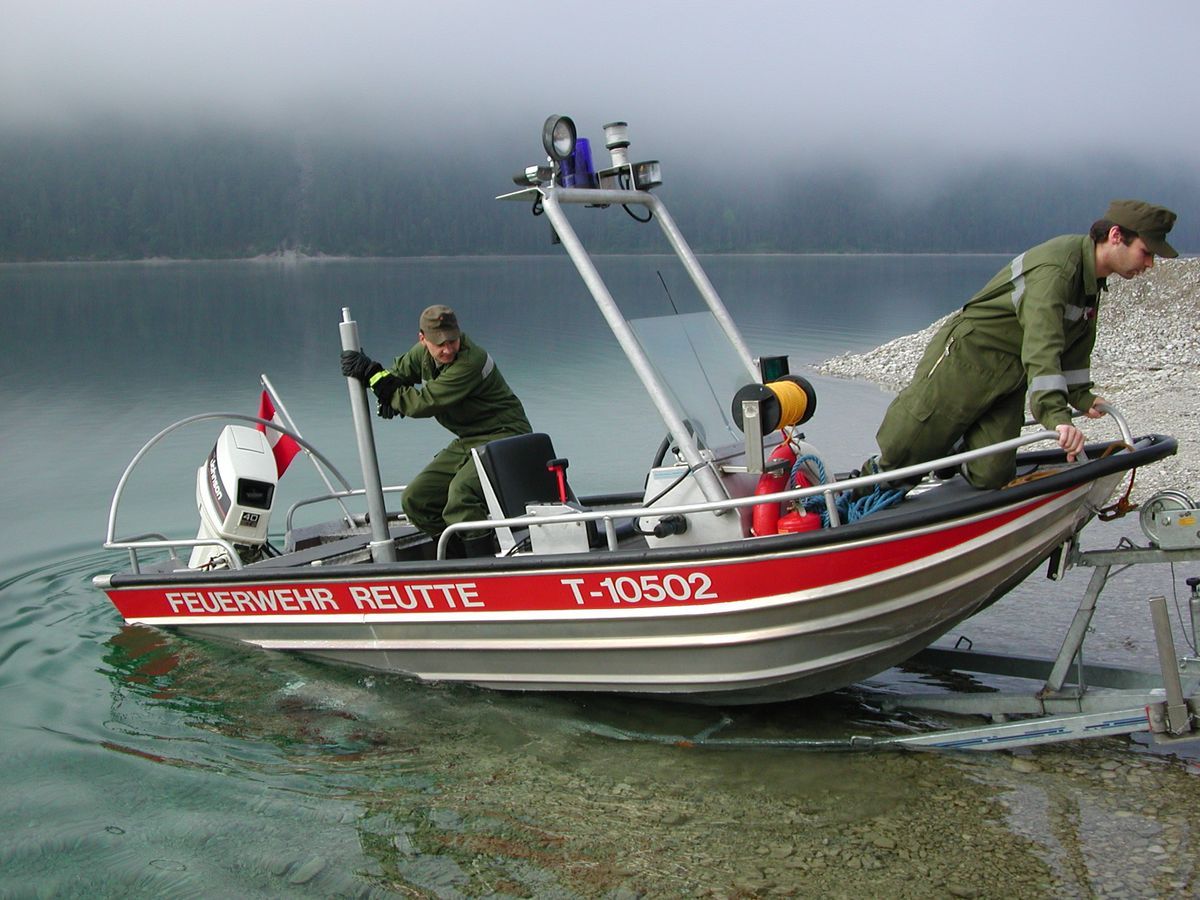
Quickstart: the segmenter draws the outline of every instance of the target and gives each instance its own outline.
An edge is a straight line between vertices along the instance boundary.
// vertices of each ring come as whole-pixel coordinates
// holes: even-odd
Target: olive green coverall
[[[1096,276],[1094,242],[1086,235],[1065,235],[1049,240],[1016,257],[944,324],[932,339],[910,383],[891,403],[877,434],[881,469],[893,469],[942,457],[954,450],[974,449],[1018,436],[1023,423],[1026,392],[1033,417],[1048,431],[1071,422],[1071,407],[1086,412],[1095,402],[1089,368],[1096,332],[1099,297],[1107,285]],[[964,475],[977,488],[996,488],[1015,476],[1015,451],[983,457],[966,465]]]
[[[487,519],[487,509],[481,483],[470,449],[502,437],[530,433],[532,429],[520,400],[513,394],[489,353],[462,333],[458,356],[445,366],[439,366],[420,342],[396,360],[388,371],[405,383],[390,397],[390,406],[402,417],[432,418],[457,436],[410,482],[402,497],[402,506],[411,523],[427,534],[437,536],[450,524]]]

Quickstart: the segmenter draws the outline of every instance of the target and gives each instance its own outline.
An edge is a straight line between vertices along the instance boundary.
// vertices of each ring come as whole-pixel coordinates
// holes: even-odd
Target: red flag
[[[292,460],[300,451],[301,447],[292,437],[259,424],[257,429],[266,433],[276,461],[278,478],[282,476]],[[283,427],[284,423],[279,419],[268,392],[262,391],[258,417]]]

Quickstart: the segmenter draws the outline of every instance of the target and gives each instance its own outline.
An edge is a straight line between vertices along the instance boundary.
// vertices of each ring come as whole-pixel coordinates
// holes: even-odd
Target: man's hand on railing
[[[1074,462],[1084,447],[1085,439],[1083,432],[1072,424],[1063,424],[1056,427],[1059,446],[1067,453],[1067,462]]]
[[[1096,397],[1092,406],[1084,414],[1089,418],[1096,419],[1106,415],[1106,410],[1099,408],[1103,405],[1107,405],[1107,401],[1101,397]]]

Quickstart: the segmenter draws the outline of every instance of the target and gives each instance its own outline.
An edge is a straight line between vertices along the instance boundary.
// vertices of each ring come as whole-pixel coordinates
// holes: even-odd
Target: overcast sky
[[[846,157],[897,169],[998,155],[1062,161],[1112,150],[1200,175],[1200,120],[1192,94],[1200,81],[1200,6],[1195,0],[966,0],[734,2],[573,2],[569,0],[339,0],[332,2],[229,0],[0,0],[0,126],[70,123],[115,114],[158,120],[230,118],[264,127],[351,129],[434,144],[497,135],[503,145],[528,137],[531,163],[538,161],[541,123],[549,113],[568,113],[598,146],[603,123],[628,120],[635,158],[665,157],[668,146],[715,157],[745,147],[759,160],[802,163]]]

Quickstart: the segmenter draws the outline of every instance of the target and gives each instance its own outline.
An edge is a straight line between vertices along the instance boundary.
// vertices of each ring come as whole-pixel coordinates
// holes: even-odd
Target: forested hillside
[[[69,133],[0,135],[0,261],[239,258],[290,250],[313,255],[390,256],[546,252],[550,242],[549,225],[524,222],[514,205],[494,202],[493,197],[512,188],[511,175],[537,154],[449,158],[408,146],[386,146],[359,140],[307,140],[219,130],[190,133],[95,127]],[[1026,164],[951,167],[925,186],[898,184],[886,174],[831,168],[820,172],[756,169],[725,173],[663,151],[664,196],[697,251],[952,251],[1009,251],[1064,231],[1083,231],[1114,196],[1139,196],[1174,207],[1182,215],[1173,240],[1184,252],[1200,247],[1200,231],[1190,211],[1200,209],[1200,180],[1195,173],[1163,178],[1119,160],[1046,169]],[[635,226],[607,230],[601,248],[614,251],[646,249],[645,235]]]

